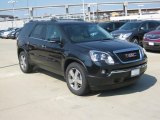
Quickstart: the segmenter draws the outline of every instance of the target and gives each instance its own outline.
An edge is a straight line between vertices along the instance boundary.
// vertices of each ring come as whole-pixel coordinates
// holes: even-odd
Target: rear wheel
[[[32,72],[33,68],[33,66],[31,66],[28,60],[28,56],[23,50],[19,55],[19,64],[22,71],[22,72],[27,73],[28,73]]]
[[[87,94],[89,91],[89,87],[88,83],[86,79],[86,74],[84,69],[83,66],[78,63],[72,63],[67,67],[66,74],[66,79],[67,85],[71,92],[75,94],[76,95],[82,96],[83,95]]]

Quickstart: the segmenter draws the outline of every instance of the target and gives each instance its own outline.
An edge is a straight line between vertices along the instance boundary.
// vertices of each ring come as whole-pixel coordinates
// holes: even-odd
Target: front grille
[[[138,61],[142,58],[141,57],[140,50],[130,50],[130,51],[116,52],[115,53],[116,55],[122,63],[128,63]]]

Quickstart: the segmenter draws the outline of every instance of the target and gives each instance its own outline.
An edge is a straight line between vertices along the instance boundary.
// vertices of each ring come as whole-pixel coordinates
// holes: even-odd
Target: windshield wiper
[[[113,38],[107,38],[103,39],[99,39],[103,41],[108,40],[113,40]]]

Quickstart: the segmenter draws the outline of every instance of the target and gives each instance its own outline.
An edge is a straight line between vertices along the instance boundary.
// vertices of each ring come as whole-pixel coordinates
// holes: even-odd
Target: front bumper
[[[13,35],[8,36],[9,39],[15,39],[15,36]]]
[[[160,51],[160,42],[148,41],[144,41],[146,42],[143,42],[143,47],[147,50],[149,50]],[[153,43],[153,45],[149,45],[149,42],[152,43]]]
[[[147,64],[145,64],[135,67],[133,67],[126,69],[111,71],[110,74],[108,74],[104,77],[90,76],[89,74],[87,78],[91,89],[94,90],[100,90],[113,89],[122,87],[127,86],[131,84],[132,84],[137,81],[140,76],[145,72],[147,68]],[[140,74],[138,76],[132,77],[131,76],[131,71],[135,69],[139,69],[140,70]]]

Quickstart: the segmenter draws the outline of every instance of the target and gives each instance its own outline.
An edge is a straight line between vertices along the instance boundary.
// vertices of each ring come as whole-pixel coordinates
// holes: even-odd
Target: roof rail
[[[74,18],[69,18],[71,19],[58,19],[61,20],[67,20],[80,21],[85,21],[83,19],[79,19],[78,17],[78,19]]]
[[[85,20],[81,19],[77,18],[79,19],[73,18],[68,19],[64,18],[60,18],[52,17],[51,20],[57,22],[59,20],[63,20],[61,21],[66,20],[79,21],[83,21]]]
[[[63,19],[59,18],[61,19],[55,17],[51,17],[53,18],[42,20],[43,19],[37,20],[30,20],[29,22],[43,21],[47,21],[50,20],[54,22],[63,21],[85,21],[82,19],[74,19],[76,18],[72,19],[65,19],[61,18]]]
[[[57,18],[55,17],[53,17],[52,16],[51,21],[57,22]]]
[[[39,20],[29,20],[29,22],[34,22]]]

